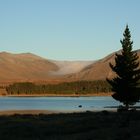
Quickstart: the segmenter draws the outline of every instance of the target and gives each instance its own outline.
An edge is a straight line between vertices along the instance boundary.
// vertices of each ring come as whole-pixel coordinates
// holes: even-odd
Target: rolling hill
[[[68,79],[75,80],[105,80],[107,78],[111,78],[115,75],[114,74],[111,69],[109,65],[110,61],[113,65],[115,61],[114,62],[115,58],[115,53],[119,53],[122,51],[118,51],[116,52],[115,52],[111,54],[110,54],[104,58],[99,60],[92,64],[88,66],[83,69],[78,73],[77,73],[70,75],[66,76],[66,80],[68,77]],[[140,61],[140,50],[138,50],[136,51],[139,57],[139,63]]]
[[[0,81],[27,81],[42,80],[50,78],[49,72],[58,70],[58,66],[57,66],[49,61],[36,55],[30,53],[14,54],[9,53],[5,52],[1,52],[0,55]]]
[[[110,54],[104,58],[96,61],[59,61],[46,59],[36,55],[29,53],[14,54],[5,52],[1,52],[0,55],[0,82],[10,82],[37,81],[48,81],[52,83],[55,81],[63,82],[67,81],[67,82],[71,81],[86,80],[105,80],[106,78],[110,78],[114,76],[114,74],[110,68],[108,63],[114,63],[115,53]],[[140,50],[135,51],[138,53],[139,57],[139,62],[140,60]]]

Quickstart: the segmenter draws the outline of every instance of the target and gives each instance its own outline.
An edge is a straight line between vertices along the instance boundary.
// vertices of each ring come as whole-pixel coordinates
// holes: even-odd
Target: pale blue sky
[[[121,49],[120,39],[122,38],[122,34],[127,23],[128,24],[131,32],[134,43],[133,49],[140,49],[140,15],[139,17],[140,9],[140,0],[0,0],[0,51],[7,51],[15,53],[30,52],[50,59],[65,60],[94,60],[99,59],[114,51]]]

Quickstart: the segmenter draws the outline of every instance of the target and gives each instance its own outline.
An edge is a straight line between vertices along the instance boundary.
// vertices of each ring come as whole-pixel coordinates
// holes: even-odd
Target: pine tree
[[[111,69],[116,73],[116,77],[111,80],[107,79],[107,80],[110,84],[112,87],[112,91],[115,93],[111,96],[115,99],[121,102],[125,105],[126,109],[129,109],[129,105],[133,105],[137,102],[139,101],[140,93],[138,93],[138,86],[140,78],[140,71],[139,67],[138,56],[136,52],[132,51],[133,40],[132,42],[131,39],[131,35],[129,30],[128,25],[127,25],[123,35],[124,36],[123,40],[120,41],[122,46],[122,49],[120,54],[118,53],[115,54],[115,65],[111,64],[110,62],[110,65]]]

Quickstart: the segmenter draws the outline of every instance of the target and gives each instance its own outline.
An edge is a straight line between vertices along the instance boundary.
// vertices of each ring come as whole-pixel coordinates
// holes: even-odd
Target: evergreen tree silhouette
[[[112,87],[112,91],[115,93],[111,96],[116,100],[117,100],[121,102],[125,105],[126,109],[129,109],[129,105],[134,105],[135,103],[139,101],[139,99],[140,95],[138,86],[140,77],[140,70],[139,66],[138,57],[137,53],[133,51],[132,50],[133,41],[131,41],[131,35],[129,30],[128,25],[127,25],[123,35],[124,36],[123,40],[120,41],[122,46],[122,49],[120,54],[118,53],[115,54],[115,65],[114,65],[110,63],[110,66],[113,72],[114,71],[116,73],[116,77],[110,80],[111,79],[107,79],[107,80],[110,84]]]

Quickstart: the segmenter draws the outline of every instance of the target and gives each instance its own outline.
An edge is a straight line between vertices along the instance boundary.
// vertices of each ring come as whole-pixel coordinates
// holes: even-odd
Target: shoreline
[[[85,111],[68,111],[64,110],[62,111],[48,110],[0,110],[0,116],[6,115],[10,116],[8,115],[16,115],[14,114],[23,115],[37,115],[42,114],[46,115],[53,114],[66,114],[71,113],[69,114],[74,113],[82,113],[87,111],[83,110]],[[101,110],[93,110],[90,112],[101,112]]]
[[[0,110],[0,116],[4,116],[19,115],[38,115],[42,114],[46,115],[53,114],[68,114],[79,113],[94,112],[94,113],[99,112],[105,111],[112,112],[117,112],[117,110],[116,109],[108,110],[104,109],[106,110],[100,110],[94,109],[96,110],[92,110],[88,111],[90,110],[85,111],[87,110],[81,111],[65,111],[67,110],[63,111],[57,111],[53,110],[55,111],[51,110]]]
[[[110,96],[113,94],[111,93],[92,93],[90,94],[78,94],[80,95],[74,94],[31,94],[33,95],[29,94],[19,94],[21,95],[16,94],[12,95],[9,95],[5,94],[7,95],[0,94],[0,97],[93,97],[100,96],[98,97],[103,96]]]
[[[16,115],[14,114],[22,115],[28,115],[26,114],[33,115],[46,114],[46,115],[49,114],[57,114],[62,113],[60,111],[56,111],[46,110],[0,110],[0,116],[5,115]]]

